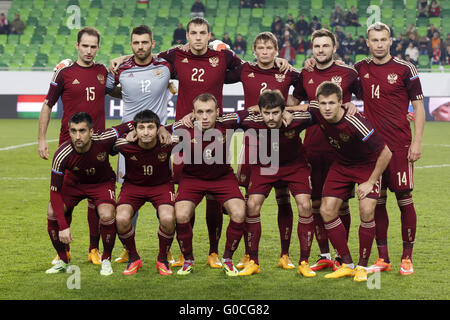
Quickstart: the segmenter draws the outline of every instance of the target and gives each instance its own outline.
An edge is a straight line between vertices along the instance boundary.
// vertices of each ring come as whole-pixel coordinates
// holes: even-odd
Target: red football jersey
[[[248,111],[245,110],[234,113],[225,114],[217,119],[214,129],[203,131],[197,127],[191,128],[185,127],[180,121],[173,124],[173,135],[179,137],[183,146],[183,155],[180,157],[183,158],[183,173],[194,176],[201,179],[210,180],[217,179],[233,171],[227,158],[230,141],[227,140],[227,129],[236,129],[240,127],[241,120],[248,116]]]
[[[317,123],[319,127],[323,132],[329,143],[333,148],[337,156],[335,160],[344,165],[352,165],[376,162],[379,154],[386,145],[380,135],[372,127],[369,121],[362,115],[358,113],[352,116],[348,116],[346,110],[343,117],[338,123],[330,123],[323,118],[318,107],[317,102],[311,102],[309,108],[313,121]]]
[[[233,70],[228,70],[225,83],[231,83],[242,82],[244,92],[245,108],[246,109],[252,106],[258,105],[258,100],[261,93],[266,89],[273,90],[279,89],[287,102],[290,86],[299,81],[300,73],[297,71],[289,71],[285,74],[280,72],[279,68],[275,67],[268,69],[262,69],[255,63],[245,62]]]
[[[420,81],[416,67],[410,63],[394,57],[384,64],[375,64],[371,58],[367,58],[358,62],[354,67],[358,70],[364,104],[364,114],[370,121],[374,127],[382,136],[384,140],[392,151],[408,149],[411,142],[411,131],[409,122],[406,118],[410,101],[419,100],[423,100],[423,95]]]
[[[132,184],[142,186],[153,186],[168,183],[171,179],[170,158],[171,156],[172,146],[162,146],[159,141],[157,143],[155,147],[151,149],[143,149],[136,143],[130,143],[123,138],[119,138],[114,145],[115,150],[120,152],[125,157],[125,173],[124,180]]]
[[[334,63],[329,67],[322,70],[315,68],[313,72],[309,72],[304,69],[302,70],[300,79],[301,83],[295,86],[294,94],[292,95],[301,101],[312,101],[316,100],[316,91],[318,86],[325,81],[331,81],[339,85],[343,92],[343,103],[351,102],[352,93],[357,94],[358,90],[358,73],[353,67],[346,65],[342,65]],[[304,145],[308,154],[319,154],[325,152],[332,152],[326,138],[321,132],[320,128],[317,126],[312,126],[307,129],[305,134]]]
[[[261,143],[266,143],[265,148],[268,158],[278,153],[279,165],[283,166],[294,162],[306,164],[305,152],[302,146],[302,142],[299,135],[302,130],[311,125],[311,115],[307,112],[293,112],[294,118],[290,125],[286,128],[283,123],[282,128],[276,129],[269,129],[264,122],[261,115],[251,115],[244,119],[241,126],[245,129],[255,129],[258,148],[262,147]],[[272,136],[276,130],[278,130],[278,139],[274,139]],[[261,164],[261,159],[258,159],[258,165],[264,165],[269,166],[272,164]],[[251,132],[247,130],[246,133]]]
[[[64,179],[65,171],[68,170],[76,177],[77,183],[84,184],[93,184],[115,179],[115,174],[109,162],[109,155],[116,140],[122,135],[134,129],[132,122],[128,122],[93,135],[91,148],[85,153],[79,154],[73,146],[71,140],[68,140],[58,147],[53,157],[51,181],[51,191],[60,191]]]
[[[175,120],[177,121],[193,111],[193,101],[199,94],[208,93],[214,95],[217,100],[219,109],[221,114],[223,109],[222,102],[222,94],[226,71],[229,69],[234,69],[243,62],[230,50],[217,51],[210,49],[203,55],[195,55],[191,52],[186,52],[180,49],[175,48],[159,54],[160,57],[166,60],[174,66],[179,83],[178,88],[178,94],[176,108],[176,115]]]
[[[56,71],[52,79],[45,103],[52,108],[61,96],[63,107],[63,115],[61,125],[59,143],[61,145],[65,141],[70,138],[68,131],[68,122],[72,115],[78,112],[87,112],[92,118],[94,131],[100,131],[105,129],[105,94],[106,80],[108,71],[104,65],[95,63],[89,67],[82,67],[75,62],[69,66]]]

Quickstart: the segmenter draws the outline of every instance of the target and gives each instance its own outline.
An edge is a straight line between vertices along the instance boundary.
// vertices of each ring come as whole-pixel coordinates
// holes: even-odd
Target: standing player
[[[51,115],[51,110],[61,96],[63,107],[63,114],[61,125],[59,140],[59,145],[70,138],[68,128],[68,122],[72,115],[78,112],[86,112],[93,118],[93,129],[96,131],[105,129],[105,85],[107,73],[107,69],[104,65],[95,63],[94,59],[99,48],[100,39],[100,35],[96,29],[87,27],[79,30],[76,46],[78,53],[78,57],[77,61],[63,68],[56,70],[51,82],[49,90],[41,111],[39,121],[38,146],[38,151],[41,158],[48,159],[49,151],[46,135]],[[90,238],[90,242],[88,260],[95,264],[101,264],[101,260],[98,248],[100,236],[99,225],[99,219],[93,203],[88,198],[88,218]],[[65,179],[69,179],[72,175],[69,173]],[[55,263],[57,258],[52,262]]]
[[[358,114],[350,117],[342,106],[342,89],[332,82],[324,82],[318,87],[316,96],[319,104],[311,103],[309,109],[314,122],[318,123],[320,128],[327,137],[330,144],[335,150],[336,160],[331,166],[325,181],[322,193],[322,200],[320,210],[329,239],[341,258],[343,263],[337,270],[325,276],[325,278],[338,278],[346,276],[354,276],[354,281],[367,281],[367,266],[375,234],[374,210],[380,194],[381,176],[390,161],[392,154],[378,133],[371,126],[368,120]],[[338,214],[343,201],[347,199],[352,191],[355,183],[359,183],[356,191],[359,201],[359,207],[361,222],[359,230],[360,257],[357,268],[354,266],[347,242],[346,231]]]
[[[256,63],[245,62],[233,70],[227,72],[226,83],[231,83],[242,82],[244,93],[245,105],[245,109],[258,105],[258,100],[262,92],[266,90],[280,90],[283,96],[287,98],[289,94],[289,87],[298,81],[299,73],[296,71],[281,72],[279,68],[275,65],[275,60],[278,54],[278,46],[276,37],[270,32],[263,32],[258,34],[253,43],[253,49],[256,59]],[[279,266],[285,269],[293,269],[295,268],[289,256],[289,250],[292,231],[293,219],[293,215],[289,193],[289,189],[285,186],[276,185],[275,189],[276,199],[278,206],[278,225],[280,234],[281,250]],[[237,173],[237,177],[240,185],[248,189],[251,174],[250,153],[255,146],[249,146],[249,140],[244,137],[244,142],[241,149],[241,156]],[[244,233],[246,251],[244,257],[235,267],[241,270],[250,259],[248,252],[248,233]]]
[[[126,172],[117,204],[117,211],[116,220],[118,236],[124,246],[127,250],[129,255],[129,263],[123,274],[128,275],[136,273],[142,265],[142,261],[136,249],[135,236],[135,229],[131,222],[133,215],[148,201],[152,203],[156,210],[160,225],[158,230],[159,250],[156,267],[160,275],[172,275],[167,258],[167,254],[173,240],[175,229],[174,199],[174,187],[171,180],[170,157],[172,146],[163,146],[158,140],[157,134],[160,124],[159,118],[153,111],[144,110],[137,113],[133,120],[136,131],[136,142],[130,143],[125,139],[118,139],[113,147],[125,157]]]
[[[275,185],[286,184],[294,197],[298,208],[299,220],[297,229],[300,243],[300,256],[298,273],[310,278],[317,275],[309,268],[308,259],[312,242],[313,228],[310,200],[311,189],[310,176],[310,170],[307,163],[304,151],[301,146],[300,132],[306,127],[310,125],[310,115],[306,112],[296,112],[291,124],[286,127],[282,122],[282,116],[285,106],[285,100],[280,91],[264,90],[258,100],[261,116],[250,116],[243,120],[243,126],[257,130],[259,148],[264,147],[260,145],[266,143],[266,148],[273,154],[278,154],[278,165],[269,173],[262,170],[271,171],[267,166],[274,166],[274,163],[263,165],[259,162],[252,166],[248,191],[249,197],[247,202],[248,214],[246,221],[246,231],[248,235],[248,251],[250,260],[239,274],[241,276],[248,276],[260,272],[258,257],[258,250],[261,233],[260,213],[263,202]],[[278,132],[278,141],[272,142],[272,135]]]
[[[241,119],[248,115],[248,111],[241,111],[237,113],[223,115],[218,118],[219,114],[218,104],[214,95],[206,93],[198,96],[193,102],[195,119],[199,125],[191,128],[182,125],[181,121],[174,123],[174,134],[183,137],[183,160],[184,164],[181,172],[175,206],[177,239],[184,257],[184,265],[176,274],[187,275],[193,271],[194,259],[192,246],[193,232],[190,221],[194,213],[195,208],[200,202],[205,194],[212,194],[227,211],[230,217],[230,221],[226,233],[226,243],[222,261],[223,269],[228,276],[236,276],[238,273],[232,261],[233,253],[237,248],[245,229],[245,204],[233,171],[226,158],[228,146],[226,130],[237,128]]]
[[[312,101],[316,99],[316,89],[323,81],[331,81],[340,86],[343,92],[343,103],[349,103],[352,97],[352,93],[357,94],[358,84],[357,80],[358,74],[354,68],[344,64],[337,64],[333,58],[337,48],[336,38],[332,32],[326,29],[315,30],[311,37],[312,51],[315,66],[311,72],[303,69],[301,73],[301,85],[296,86],[293,96],[300,101],[296,102],[307,100]],[[312,169],[311,173],[312,183],[312,209],[315,227],[315,234],[319,247],[321,253],[317,262],[310,268],[315,271],[334,266],[330,253],[328,239],[320,213],[320,209],[323,185],[329,169],[335,158],[333,149],[330,145],[327,138],[321,131],[318,125],[308,127],[305,134],[304,147],[306,151],[308,160]],[[344,199],[342,206],[339,210],[339,215],[345,227],[348,238],[349,234],[351,217],[349,208],[348,199]],[[334,262],[338,267],[339,263],[339,258],[337,257]]]
[[[142,25],[132,29],[130,38],[133,55],[121,64],[118,70],[114,75],[109,72],[106,87],[107,92],[112,92],[117,89],[119,84],[124,105],[122,122],[131,121],[138,112],[145,110],[151,110],[156,113],[162,124],[166,125],[167,117],[167,92],[170,78],[175,76],[172,65],[163,59],[152,57],[152,49],[155,44],[152,31],[148,26]],[[117,175],[119,183],[123,183],[123,177],[125,173],[125,160],[122,154],[119,154],[118,169]],[[114,261],[118,262],[128,262],[128,254],[126,250],[123,250],[119,258]],[[135,230],[138,215],[137,211],[133,217],[133,225]]]
[[[68,122],[70,138],[59,147],[53,156],[50,193],[50,202],[47,215],[48,231],[52,243],[58,254],[59,259],[55,265],[45,272],[49,274],[67,272],[69,258],[66,252],[65,245],[73,241],[70,225],[72,210],[82,199],[91,198],[98,211],[100,220],[102,241],[104,249],[102,257],[100,274],[106,276],[113,273],[110,260],[116,237],[115,214],[115,174],[109,163],[109,154],[116,140],[122,135],[133,129],[132,123],[128,123],[94,134],[91,116],[84,112],[78,112],[72,116]],[[69,170],[75,178],[65,179],[65,174]]]
[[[387,188],[395,193],[401,214],[401,224],[403,244],[403,251],[401,259],[400,274],[407,275],[414,273],[412,262],[412,253],[416,230],[417,219],[412,196],[413,184],[413,164],[420,158],[423,133],[425,124],[425,117],[422,88],[416,67],[410,63],[391,56],[389,52],[392,41],[390,29],[388,25],[378,22],[368,27],[366,43],[370,50],[372,57],[364,59],[355,65],[359,73],[364,104],[364,113],[392,151],[392,160],[383,175],[383,183],[381,195],[375,211],[375,217],[377,228],[376,239],[379,257],[369,271],[388,271],[391,267],[388,251],[387,240],[387,233],[389,220],[386,208]],[[411,101],[415,113],[414,126],[414,138],[412,138],[410,125],[405,116],[408,112],[409,101]]]

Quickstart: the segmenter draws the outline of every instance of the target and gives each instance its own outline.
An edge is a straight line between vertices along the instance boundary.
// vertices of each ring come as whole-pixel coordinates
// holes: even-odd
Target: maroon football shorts
[[[250,145],[249,141],[245,138],[245,134],[242,145],[239,158],[239,162],[236,176],[238,180],[240,186],[248,188],[250,180],[251,171],[252,165],[251,163],[256,163],[257,159],[257,155],[258,149],[256,145]]]
[[[389,164],[383,174],[383,180],[382,189],[384,190],[388,188],[393,192],[402,192],[409,191],[413,190],[414,186],[413,175],[413,168],[414,166],[412,162],[408,161],[408,150],[403,151],[392,151],[392,157]]]
[[[264,168],[254,165],[252,169],[248,193],[251,194],[263,194],[267,197],[273,187],[278,187],[287,185],[294,197],[299,194],[311,194],[311,184],[310,169],[306,163],[294,163],[283,166],[280,166],[275,174],[266,174],[262,171]]]
[[[189,201],[194,202],[196,206],[200,203],[203,197],[207,194],[213,195],[218,202],[222,205],[227,201],[234,198],[243,199],[237,180],[233,172],[231,171],[225,175],[214,180],[210,180],[200,179],[184,173],[181,173],[177,192],[176,201]]]
[[[175,154],[173,155],[172,170],[172,181],[174,184],[178,184],[180,180],[180,176],[183,168],[183,163],[181,162],[182,158],[182,155]]]
[[[126,181],[122,185],[121,191],[117,201],[117,206],[120,206],[122,204],[128,204],[132,206],[134,212],[137,212],[147,201],[152,203],[152,204],[156,210],[159,206],[165,204],[169,205],[174,206],[174,185],[171,183],[167,183],[154,186],[143,186],[135,185]]]
[[[334,162],[331,166],[324,184],[322,193],[322,197],[334,197],[339,198],[345,201],[351,197],[355,183],[359,184],[367,182],[375,167],[375,162],[365,164],[351,165],[344,165],[337,162]],[[379,199],[381,188],[381,177],[375,184],[372,191],[366,196],[369,198]]]
[[[64,203],[69,210],[73,208],[81,201],[86,198],[91,199],[96,208],[101,204],[106,203],[113,204],[111,205],[116,206],[115,195],[115,181],[113,180],[95,184],[80,184],[64,183],[61,192],[63,199]]]
[[[322,196],[322,192],[323,186],[327,176],[329,170],[331,166],[334,161],[334,154],[330,154],[331,153],[327,152],[322,153],[307,153],[307,157],[308,161],[311,166],[311,177],[312,187],[311,200],[320,200]]]

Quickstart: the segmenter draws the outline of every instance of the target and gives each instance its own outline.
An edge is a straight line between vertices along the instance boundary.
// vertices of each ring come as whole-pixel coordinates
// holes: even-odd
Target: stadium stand
[[[76,52],[74,48],[78,27],[73,28],[73,11],[68,11],[69,6],[78,6],[80,11],[80,28],[84,26],[94,26],[102,33],[101,48],[96,60],[107,64],[110,58],[131,52],[128,44],[130,31],[132,27],[143,23],[149,25],[154,31],[156,43],[155,52],[166,50],[171,47],[173,32],[180,22],[184,27],[189,20],[190,10],[194,0],[152,0],[147,2],[132,0],[12,0],[7,15],[8,21],[13,21],[17,12],[26,26],[22,35],[14,34],[0,34],[0,68],[13,70],[20,69],[51,69],[60,59],[69,57],[75,58]],[[329,27],[331,14],[338,4],[346,13],[353,5],[359,17],[358,21],[361,26],[342,26],[344,34],[350,33],[355,42],[360,35],[365,36],[368,15],[372,14],[373,4],[380,7],[381,21],[392,26],[394,39],[398,33],[404,33],[411,23],[416,29],[418,37],[427,37],[428,25],[432,24],[439,30],[441,39],[441,60],[431,65],[433,52],[421,53],[416,65],[421,69],[450,70],[445,66],[448,60],[445,39],[450,30],[450,0],[440,0],[441,13],[439,17],[418,16],[417,0],[302,0],[298,1],[278,0],[266,0],[262,8],[241,8],[241,0],[220,1],[216,0],[203,0],[206,9],[205,17],[210,22],[215,38],[221,39],[226,31],[233,41],[239,33],[248,41],[247,50],[241,57],[247,60],[253,59],[251,42],[260,31],[271,31],[274,17],[278,15],[284,23],[291,14],[295,23],[301,13],[307,22],[311,22],[313,17],[317,17],[323,27]],[[301,68],[308,54],[298,53],[296,57],[296,67]],[[350,61],[354,62],[362,56],[351,51]],[[309,41],[311,35],[305,34],[304,40]],[[294,47],[297,38],[295,33]],[[405,37],[406,42],[412,40]]]

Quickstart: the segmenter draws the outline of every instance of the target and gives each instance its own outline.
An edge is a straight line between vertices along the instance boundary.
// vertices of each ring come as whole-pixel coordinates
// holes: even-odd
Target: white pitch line
[[[450,164],[442,164],[440,165],[435,165],[419,166],[413,168],[415,169],[422,169],[435,168],[450,167]]]
[[[446,144],[423,144],[423,146],[428,146],[443,147],[450,147],[450,145]]]
[[[47,180],[50,178],[48,177],[0,177],[0,180]]]
[[[37,145],[39,143],[37,142],[31,142],[33,143],[28,143],[19,145],[15,145],[6,147],[0,148],[0,151],[6,151],[19,148],[25,147],[33,145]],[[49,143],[58,141],[58,139],[54,139],[52,140],[48,140]]]

